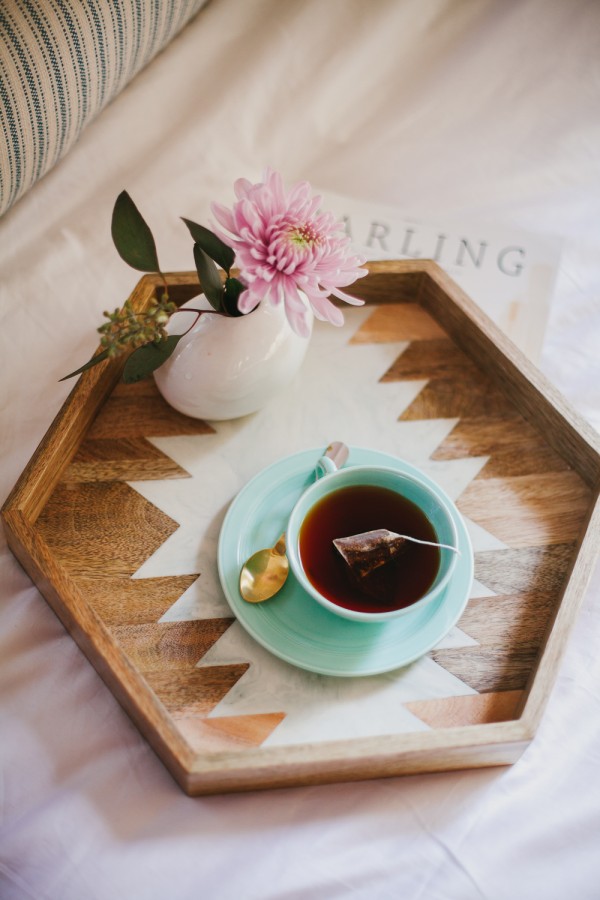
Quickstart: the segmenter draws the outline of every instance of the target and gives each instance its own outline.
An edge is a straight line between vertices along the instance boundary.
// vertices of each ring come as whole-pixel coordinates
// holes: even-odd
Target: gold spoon
[[[287,578],[289,570],[289,565],[286,552],[285,532],[273,547],[259,550],[252,555],[243,566],[240,573],[239,588],[243,599],[251,603],[258,603],[268,599],[278,592],[283,586]]]
[[[252,603],[258,603],[268,599],[273,596],[283,587],[289,572],[289,565],[286,553],[285,532],[273,547],[260,550],[254,553],[244,564],[241,569],[239,583],[240,594],[245,601]],[[348,447],[341,442],[333,442],[328,446],[323,455],[317,462],[316,471],[317,478],[344,465],[349,453]]]

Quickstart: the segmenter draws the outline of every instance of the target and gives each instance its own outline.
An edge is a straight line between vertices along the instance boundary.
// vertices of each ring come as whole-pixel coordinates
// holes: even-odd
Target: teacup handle
[[[348,447],[343,442],[332,442],[326,449],[323,455],[319,459],[316,464],[315,471],[317,479],[333,473],[343,466],[347,460],[349,453]]]

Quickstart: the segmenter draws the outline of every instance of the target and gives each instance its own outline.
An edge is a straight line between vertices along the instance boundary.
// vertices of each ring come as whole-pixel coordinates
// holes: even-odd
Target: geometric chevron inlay
[[[485,463],[487,456],[431,462],[427,458],[454,425],[427,421],[398,424],[385,438],[381,420],[393,423],[424,387],[420,381],[386,382],[381,380],[395,359],[410,346],[403,341],[365,341],[371,319],[371,310],[349,310],[343,330],[316,327],[305,364],[306,376],[288,390],[287,430],[281,430],[281,411],[277,405],[267,406],[245,422],[217,422],[213,436],[181,435],[152,439],[152,444],[190,474],[190,479],[174,482],[134,481],[132,487],[181,526],[136,572],[134,580],[199,571],[200,578],[161,619],[161,623],[185,621],[186,617],[199,620],[221,614],[229,608],[223,602],[215,564],[215,556],[220,520],[205,521],[203,509],[209,501],[212,508],[224,508],[243,483],[271,460],[304,446],[325,445],[332,437],[331,409],[316,402],[332,364],[345,372],[346,400],[335,426],[335,436],[352,445],[375,446],[402,456],[408,451],[413,461],[427,469],[453,496],[459,496]],[[403,702],[422,697],[456,696],[473,690],[429,657],[406,669],[362,679],[333,679],[294,669],[264,650],[235,623],[204,653],[197,653],[198,671],[247,663],[247,669],[209,714],[209,719],[232,722],[242,716],[268,716],[274,731],[262,740],[266,746],[422,729],[428,727],[406,709]],[[208,736],[206,721],[195,729],[188,710],[185,716],[185,734]],[[446,646],[455,648],[474,643],[456,627]],[[280,443],[263,447],[254,440],[262,434],[273,435]],[[481,528],[474,540],[502,547]],[[208,468],[215,475],[207,485],[205,474]],[[254,445],[259,450],[252,456],[247,450]],[[419,328],[429,327],[423,315]],[[308,419],[302,412],[311,409]]]
[[[459,458],[466,456],[490,455],[490,459],[480,474],[479,478],[506,477],[568,470],[568,464],[544,441],[542,436],[519,415],[508,418],[474,418],[461,420],[434,453],[432,458],[441,460]]]
[[[215,432],[207,423],[185,416],[168,405],[159,393],[153,380],[149,379],[132,385],[117,385],[88,432],[63,477],[64,482],[117,481],[154,478],[158,479],[186,477],[187,473],[150,443],[147,439],[148,434],[157,437],[178,434],[210,434]]]
[[[457,727],[466,725],[505,721],[515,717],[523,698],[523,692],[518,690],[493,693],[479,694],[437,700],[419,701],[406,704],[409,710],[433,728]]]
[[[539,441],[500,391],[479,374],[471,361],[444,337],[438,325],[423,312],[393,321],[388,310],[350,310],[343,330],[316,329],[306,363],[307,377],[288,392],[288,430],[283,443],[278,406],[266,407],[248,421],[216,423],[213,435],[152,437],[153,446],[191,477],[179,482],[133,481],[132,487],[181,526],[136,571],[134,581],[160,576],[179,576],[193,569],[201,576],[161,618],[161,623],[216,621],[213,616],[226,615],[214,563],[218,521],[202,536],[200,512],[207,489],[213,506],[222,508],[249,477],[270,461],[302,445],[325,444],[332,438],[329,409],[309,400],[318,395],[332,363],[346,373],[346,404],[342,432],[334,435],[350,444],[369,445],[407,456],[443,484],[469,519],[476,553],[476,585],[473,598],[452,638],[409,669],[357,681],[341,681],[293,669],[261,648],[235,623],[196,656],[196,672],[236,671],[236,678],[209,711],[199,705],[193,716],[187,703],[176,718],[187,739],[214,744],[218,737],[210,722],[223,721],[217,742],[231,742],[236,728],[260,738],[265,746],[430,728],[427,717],[415,715],[412,704],[434,702],[439,717],[443,701],[499,692],[506,712],[509,692],[525,688],[552,609],[529,586],[522,594],[502,595],[494,586],[492,561],[518,547],[542,544],[545,551],[551,525],[539,516],[531,486],[538,476],[486,479],[485,470],[493,467],[503,475],[502,459],[510,440]],[[556,464],[556,475],[575,509],[572,520],[578,522],[587,492],[573,473]],[[271,457],[241,455],[260,433],[277,436],[279,443],[268,448]],[[522,504],[535,504],[529,516],[515,503],[517,521],[502,515],[507,496],[518,495],[521,486]],[[490,701],[470,704],[471,716],[492,716]],[[205,468],[228,475],[237,469],[236,485],[217,475],[208,489]],[[454,434],[478,422],[472,433],[480,437],[465,446],[464,433],[453,446]],[[497,456],[495,439],[503,422],[509,430]],[[382,437],[381,416],[399,423]],[[536,545],[526,565],[530,575],[537,571]],[[311,419],[295,417],[295,407],[311,409]],[[506,628],[506,615],[513,615],[514,627]],[[544,493],[542,505],[548,517],[547,497]],[[348,401],[356,395],[356,412]],[[489,629],[480,627],[487,614]]]
[[[580,532],[583,518],[589,503],[589,489],[574,471],[555,472],[499,478],[478,479],[469,486],[460,498],[460,509],[511,547],[527,547],[544,546],[576,539]]]
[[[42,514],[39,525],[62,563],[74,574],[128,661],[141,673],[191,749],[239,751],[250,746],[274,746],[445,727],[453,722],[500,721],[516,710],[553,613],[556,586],[562,582],[574,539],[588,500],[588,490],[475,367],[422,309],[403,303],[399,307],[348,311],[343,329],[316,328],[305,365],[305,376],[288,390],[287,429],[281,429],[281,409],[274,404],[245,419],[211,425],[181,415],[166,404],[151,382],[113,391]],[[224,508],[246,480],[270,461],[302,446],[323,445],[334,439],[395,453],[421,466],[450,493],[467,519],[475,551],[476,577],[472,598],[457,628],[424,658],[403,670],[363,679],[333,679],[294,669],[257,645],[234,620],[222,596],[215,565],[216,544]],[[332,420],[331,407],[317,402],[332,366],[345,374],[345,405]],[[551,503],[555,485],[559,484],[561,500]],[[529,467],[520,460],[529,453],[536,462]],[[109,535],[111,558],[101,552]]]

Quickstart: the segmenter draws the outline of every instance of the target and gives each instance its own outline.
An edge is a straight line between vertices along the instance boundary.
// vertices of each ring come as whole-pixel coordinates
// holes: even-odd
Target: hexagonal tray
[[[368,306],[348,311],[345,328],[318,327],[300,377],[278,404],[235,422],[210,424],[182,416],[164,403],[152,381],[133,386],[118,385],[123,362],[110,360],[83,374],[3,507],[8,544],[107,684],[182,786],[190,794],[356,779],[512,763],[533,737],[598,550],[600,462],[599,439],[515,347],[433,262],[370,263],[370,275],[356,286]],[[216,537],[228,503],[247,479],[281,455],[337,439],[394,453],[425,468],[449,490],[468,523],[475,550],[475,586],[459,625],[420,661],[395,672],[360,679],[323,677],[295,668],[269,654],[240,628],[225,605],[216,574]],[[179,303],[200,292],[195,273],[169,275],[172,295]],[[144,276],[131,297],[141,309],[161,286],[154,277]]]

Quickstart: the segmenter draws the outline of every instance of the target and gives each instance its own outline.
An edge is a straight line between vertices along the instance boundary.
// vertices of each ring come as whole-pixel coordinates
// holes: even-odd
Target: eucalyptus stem
[[[194,321],[192,323],[179,337],[182,337],[188,334],[193,328],[203,314],[208,314],[227,317],[226,313],[212,309],[206,310],[186,307],[185,309],[176,309],[173,314],[180,312],[181,313],[186,313],[190,312],[196,314]]]

